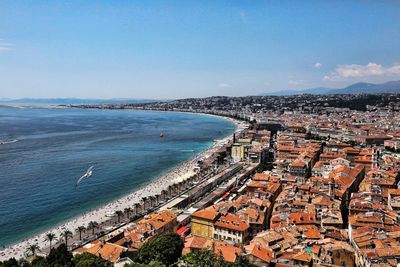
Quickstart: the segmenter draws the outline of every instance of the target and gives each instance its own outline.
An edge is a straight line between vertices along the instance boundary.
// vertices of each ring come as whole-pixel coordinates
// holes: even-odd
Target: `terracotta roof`
[[[241,255],[243,254],[243,250],[240,248],[234,246],[222,241],[217,241],[215,242],[214,251],[216,255],[221,254],[226,262],[234,262],[236,261],[236,257]]]
[[[96,240],[82,247],[81,247],[74,251],[76,253],[80,253],[87,252],[91,254],[95,255],[111,262],[116,262],[120,257],[121,253],[127,250],[127,248],[111,243],[105,242],[107,243],[102,243],[101,241],[97,240]]]
[[[219,214],[219,212],[213,207],[208,207],[208,208],[197,211],[192,214],[192,217],[196,217],[202,219],[210,221],[214,221],[217,217]]]
[[[158,230],[162,228],[175,220],[176,220],[177,216],[171,212],[167,210],[159,212],[158,212],[147,215],[141,220],[137,223],[140,224],[151,224],[154,229]]]
[[[224,228],[237,231],[243,232],[247,230],[250,226],[245,220],[245,219],[237,215],[231,214],[232,213],[228,213],[225,215],[220,217],[214,225],[215,227]]]
[[[210,238],[203,237],[197,236],[190,236],[192,235],[185,237],[184,250],[187,254],[188,253],[193,249],[204,249],[208,250],[212,248],[213,240]]]
[[[246,253],[255,257],[261,260],[266,263],[268,263],[271,261],[272,255],[272,249],[268,247],[253,242],[246,246],[245,249]]]
[[[267,174],[263,173],[256,173],[254,177],[253,178],[254,181],[267,181],[269,180],[269,176]]]

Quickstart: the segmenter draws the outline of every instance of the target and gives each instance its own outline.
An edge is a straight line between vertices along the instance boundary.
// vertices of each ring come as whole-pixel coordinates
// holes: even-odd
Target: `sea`
[[[0,112],[0,246],[10,245],[41,232],[127,194],[150,182],[174,167],[212,146],[214,140],[223,138],[233,133],[236,127],[232,122],[218,117],[186,113],[124,110],[103,110],[44,108],[15,108],[1,107]],[[95,165],[92,176],[84,180],[76,187],[76,182],[91,165]],[[163,138],[159,138],[161,133],[165,134]]]

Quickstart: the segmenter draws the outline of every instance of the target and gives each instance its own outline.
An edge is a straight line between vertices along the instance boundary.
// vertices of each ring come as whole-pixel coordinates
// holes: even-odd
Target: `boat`
[[[160,138],[163,138],[164,136],[163,132],[160,133]]]

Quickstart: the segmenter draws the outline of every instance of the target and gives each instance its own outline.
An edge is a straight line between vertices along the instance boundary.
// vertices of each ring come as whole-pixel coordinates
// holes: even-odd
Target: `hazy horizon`
[[[283,90],[299,90],[318,87],[341,88],[357,82],[381,83],[392,80],[400,80],[400,20],[400,4],[394,1],[328,1],[254,1],[250,4],[246,1],[168,1],[131,1],[85,1],[56,2],[36,1],[1,1],[0,9],[0,98],[71,98],[104,99],[120,98],[135,99],[172,99],[218,95],[235,96],[255,95]]]

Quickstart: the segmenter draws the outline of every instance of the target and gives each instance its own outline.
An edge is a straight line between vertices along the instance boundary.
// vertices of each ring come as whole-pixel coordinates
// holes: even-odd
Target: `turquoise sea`
[[[126,110],[43,109],[39,108],[0,108],[0,246],[9,245],[53,226],[124,195],[132,191],[212,145],[214,139],[220,139],[234,132],[235,126],[229,121],[215,117],[184,113],[138,111]],[[84,181],[76,188],[75,183],[90,165],[95,165],[93,175]],[[162,131],[166,137],[159,138]]]

